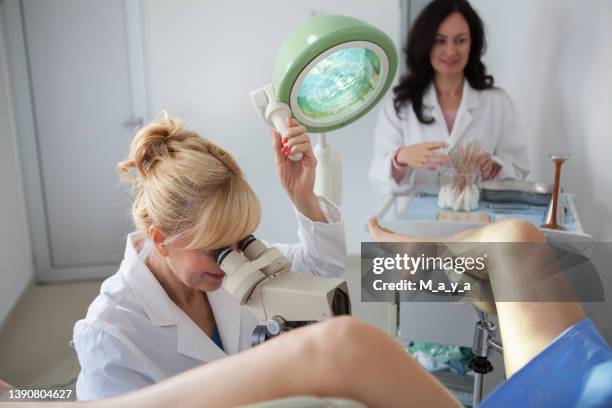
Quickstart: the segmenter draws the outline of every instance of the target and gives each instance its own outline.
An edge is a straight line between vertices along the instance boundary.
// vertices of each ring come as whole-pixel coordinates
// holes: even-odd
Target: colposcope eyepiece
[[[256,241],[256,238],[254,237],[255,236],[251,234],[239,241],[238,246],[239,249],[244,252],[249,245],[250,244],[254,241]]]
[[[250,234],[238,242],[238,249],[243,252],[244,252],[249,245],[253,242],[257,240],[254,235]],[[227,248],[223,248],[216,251],[217,255],[216,256],[217,264],[221,264],[223,260],[228,254],[232,252],[232,248],[228,247]]]
[[[223,261],[227,255],[233,251],[232,248],[231,248],[227,247],[229,248],[224,248],[220,250],[219,251],[216,260],[218,265],[220,265]]]

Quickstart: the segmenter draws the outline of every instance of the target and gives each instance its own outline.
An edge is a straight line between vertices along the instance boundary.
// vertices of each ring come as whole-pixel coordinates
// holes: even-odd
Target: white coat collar
[[[479,92],[470,86],[467,80],[464,80],[463,92],[461,101],[457,113],[454,126],[450,135],[449,146],[450,150],[463,135],[472,121],[472,115],[470,111],[478,107],[480,100],[480,96]],[[446,123],[440,106],[438,100],[433,82],[428,88],[423,97],[423,102],[424,108],[428,109],[430,114],[436,122],[440,124],[447,130]]]
[[[233,354],[237,352],[239,347],[240,332],[242,320],[242,306],[235,300],[231,296],[225,289],[221,288],[215,291],[207,293],[208,299],[215,316],[223,316],[222,319],[216,318],[217,325],[224,348],[227,354]]]
[[[161,285],[138,254],[135,243],[143,240],[142,234],[135,232],[129,234],[127,238],[125,253],[123,262],[120,269],[138,302],[143,308],[152,324],[155,326],[166,326],[176,324],[177,320],[172,306],[174,305]]]
[[[460,109],[463,104],[466,110],[470,110],[475,108],[479,105],[479,101],[480,97],[479,92],[470,86],[466,78],[464,82],[462,98],[460,105]],[[435,84],[434,86],[433,81],[428,87],[423,96],[423,103],[424,107],[431,109],[435,109],[436,108],[441,111],[435,89]]]
[[[184,355],[206,362],[212,361],[226,356],[206,334],[177,306],[172,301],[145,263],[138,255],[135,243],[142,240],[142,235],[137,232],[128,234],[124,259],[120,271],[131,289],[138,302],[142,307],[153,325],[157,327],[177,325],[177,352]],[[223,331],[219,328],[222,343],[227,350]],[[216,313],[213,307],[214,316],[220,316]]]

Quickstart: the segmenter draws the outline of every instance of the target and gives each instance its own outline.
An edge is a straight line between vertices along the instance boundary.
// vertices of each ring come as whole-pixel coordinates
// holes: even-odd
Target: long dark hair
[[[440,24],[451,14],[455,12],[460,12],[467,22],[470,29],[471,47],[468,61],[464,70],[464,75],[472,88],[480,90],[493,87],[494,77],[486,73],[486,65],[480,60],[486,49],[486,40],[484,30],[484,25],[480,17],[466,0],[434,0],[425,7],[413,24],[408,36],[407,43],[403,51],[408,72],[401,77],[398,85],[393,88],[394,96],[393,100],[396,113],[399,117],[400,109],[408,102],[412,102],[412,107],[420,123],[431,124],[434,118],[424,118],[423,113],[423,96],[434,77],[434,70],[430,61],[430,53]]]

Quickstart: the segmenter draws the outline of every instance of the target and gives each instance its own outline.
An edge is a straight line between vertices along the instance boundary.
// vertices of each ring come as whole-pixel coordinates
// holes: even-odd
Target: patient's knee
[[[349,387],[356,375],[361,375],[364,365],[368,365],[379,357],[381,349],[385,350],[393,340],[382,331],[351,317],[337,317],[321,324],[319,333],[321,342],[317,350],[319,355],[325,362],[327,370],[334,374],[335,387]]]
[[[370,335],[373,328],[367,324],[349,316],[341,316],[327,321],[321,324],[320,328],[324,337],[330,340],[330,343],[338,345],[360,345],[360,343]]]
[[[324,353],[326,358],[334,358],[342,351],[359,344],[363,338],[363,331],[368,326],[354,318],[347,316],[343,316],[334,318],[316,325],[316,331],[311,332],[311,338],[316,344],[315,348],[318,353]]]

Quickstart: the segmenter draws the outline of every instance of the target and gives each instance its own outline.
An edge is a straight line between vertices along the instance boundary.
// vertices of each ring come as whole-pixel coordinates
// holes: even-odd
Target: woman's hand
[[[289,197],[299,212],[314,221],[328,222],[319,206],[317,198],[313,191],[315,178],[315,171],[317,162],[313,152],[307,130],[290,117],[288,121],[289,128],[288,133],[282,136],[274,130],[272,132],[277,171],[281,184],[286,191]],[[298,161],[293,161],[288,158],[299,152],[303,153],[303,158]]]
[[[479,160],[479,164],[482,178],[484,181],[492,179],[498,174],[502,167],[498,163],[494,161],[489,153],[485,153],[480,156]]]
[[[398,163],[427,171],[434,171],[439,166],[447,164],[450,159],[449,155],[438,151],[441,148],[448,148],[448,144],[445,142],[426,142],[403,147],[398,150],[395,158]]]

